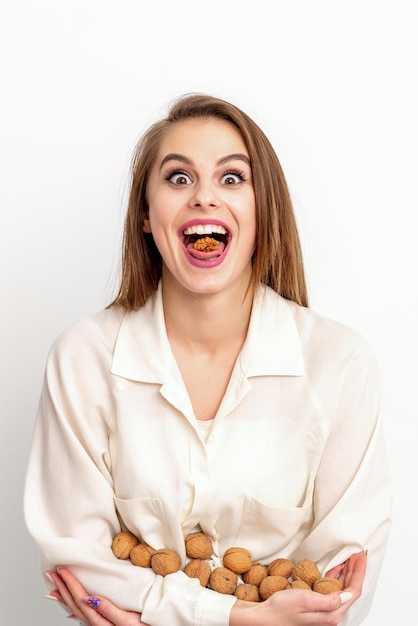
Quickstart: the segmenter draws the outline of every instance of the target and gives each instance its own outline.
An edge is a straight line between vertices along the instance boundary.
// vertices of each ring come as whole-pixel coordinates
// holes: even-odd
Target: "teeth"
[[[208,224],[204,225],[200,223],[199,225],[195,225],[188,228],[184,230],[184,235],[192,235],[196,234],[201,235],[207,235],[212,233],[216,233],[220,234],[225,235],[227,234],[227,230],[223,227],[219,225],[214,225]]]

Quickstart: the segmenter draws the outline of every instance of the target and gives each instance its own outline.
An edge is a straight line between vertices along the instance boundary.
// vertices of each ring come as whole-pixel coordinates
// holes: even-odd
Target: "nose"
[[[206,210],[212,210],[218,208],[221,203],[218,192],[214,184],[208,180],[200,180],[194,187],[190,200],[190,202],[193,208],[198,208]]]

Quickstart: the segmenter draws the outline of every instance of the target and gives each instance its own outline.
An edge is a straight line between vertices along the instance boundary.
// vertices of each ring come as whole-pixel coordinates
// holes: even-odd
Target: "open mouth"
[[[229,237],[229,233],[227,229],[221,225],[217,224],[197,224],[187,227],[183,232],[183,243],[190,255],[197,259],[206,260],[210,260],[218,258],[224,251],[228,243]]]

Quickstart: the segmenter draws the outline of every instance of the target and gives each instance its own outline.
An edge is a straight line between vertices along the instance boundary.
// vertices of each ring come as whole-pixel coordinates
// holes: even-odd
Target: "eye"
[[[221,181],[223,184],[228,185],[235,185],[245,180],[243,173],[238,171],[228,171],[222,176]]]
[[[174,171],[169,174],[166,178],[168,181],[175,185],[180,186],[191,184],[191,179],[187,173],[180,171]]]

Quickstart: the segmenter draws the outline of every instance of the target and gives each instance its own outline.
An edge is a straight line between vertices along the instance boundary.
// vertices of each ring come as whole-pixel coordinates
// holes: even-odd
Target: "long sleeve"
[[[339,353],[336,344],[331,344],[335,357],[327,359],[332,367],[341,374],[339,383],[335,382],[334,393],[323,387],[323,377],[319,381],[312,370],[312,383],[319,398],[333,398],[334,420],[323,451],[315,479],[313,500],[314,520],[311,532],[300,545],[298,555],[309,554],[323,572],[344,561],[350,554],[368,549],[368,566],[362,596],[350,609],[343,622],[343,626],[358,626],[365,618],[369,611],[384,556],[391,520],[391,507],[392,487],[382,429],[381,396],[381,379],[374,356],[362,338],[353,332],[351,339],[351,350],[349,355],[343,351]],[[316,348],[316,362],[321,361],[321,347],[328,339],[322,336]],[[324,410],[329,410],[325,399]]]

